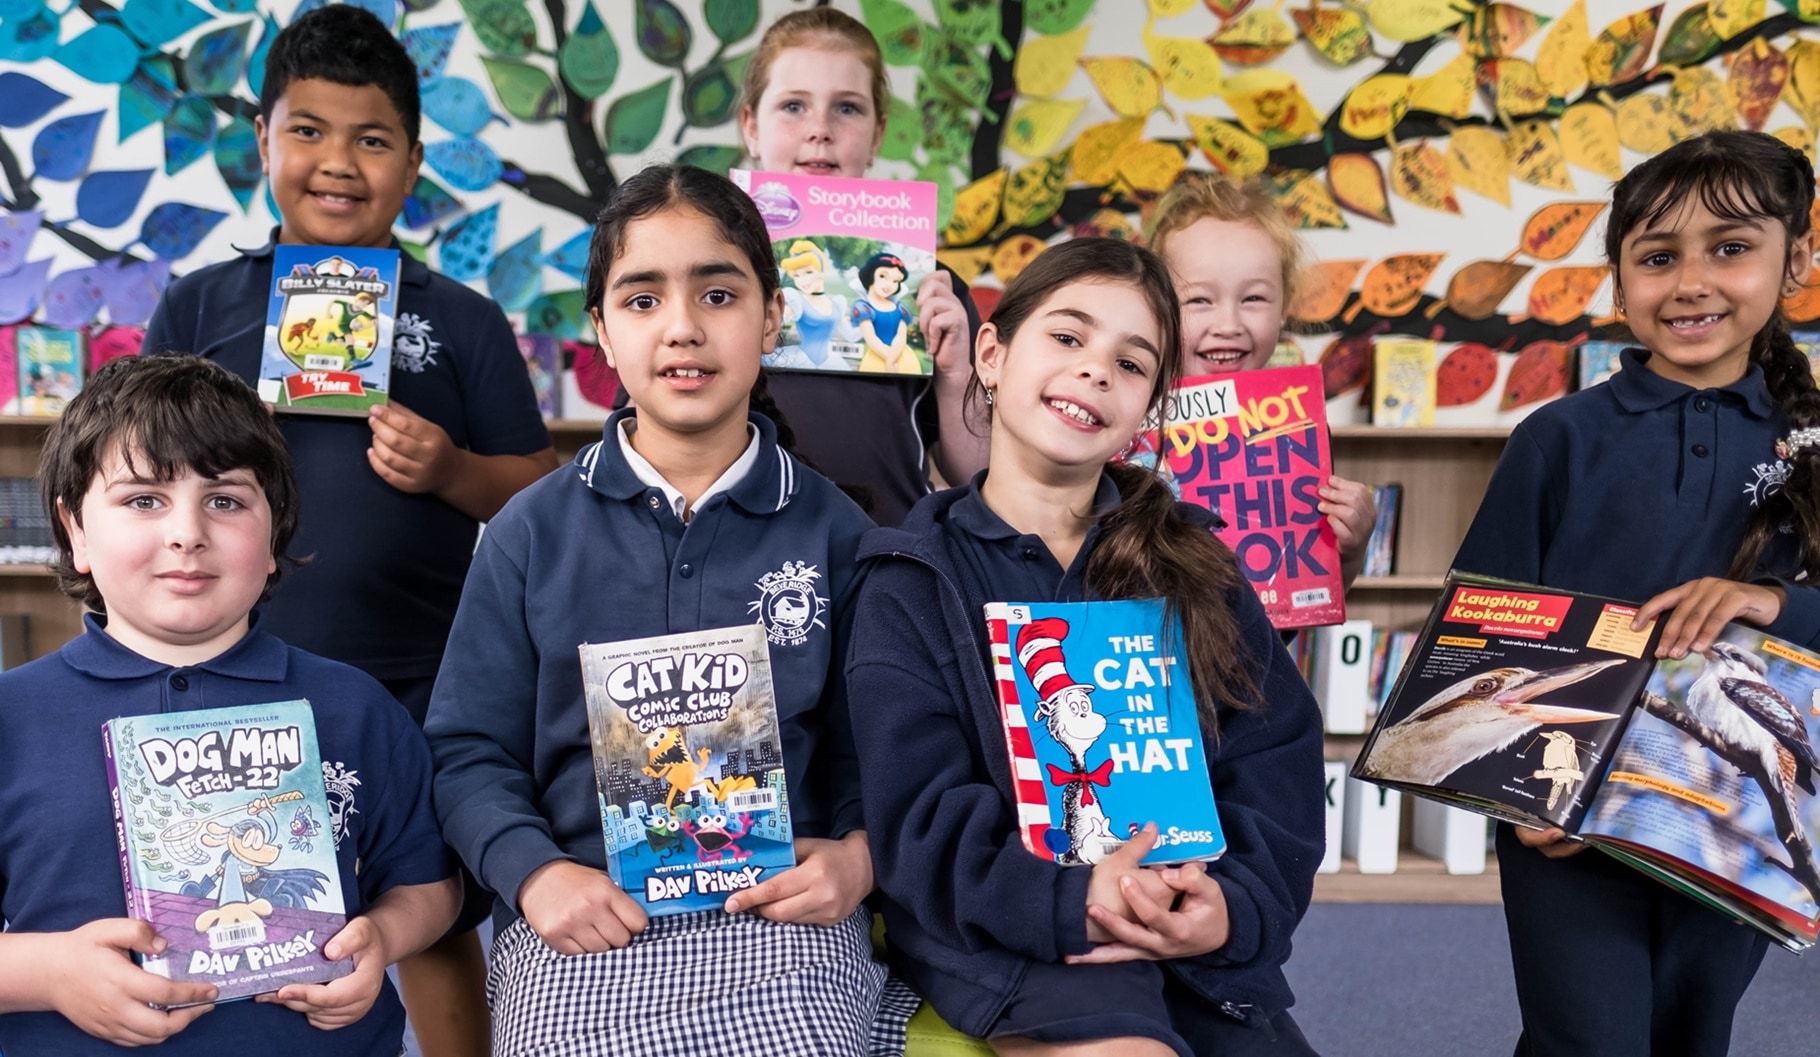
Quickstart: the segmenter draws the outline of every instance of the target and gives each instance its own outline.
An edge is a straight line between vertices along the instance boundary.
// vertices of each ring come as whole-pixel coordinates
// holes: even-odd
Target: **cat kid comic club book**
[[[610,877],[654,916],[721,907],[729,897],[795,865],[788,793],[764,627],[756,624],[579,647]]]
[[[1180,662],[1180,621],[1166,621],[1162,600],[1124,600],[1081,603],[990,603],[985,611],[1024,844],[1033,855],[1062,864],[1095,864],[1115,852],[1147,823],[1156,822],[1160,840],[1142,861],[1154,865],[1216,859],[1227,847],[1215,804],[1188,667]]]
[[[783,370],[929,375],[933,367],[924,337],[916,325],[916,291],[935,266],[937,193],[934,182],[827,177],[735,169],[729,177],[755,200],[772,239],[786,301],[784,327],[775,352],[763,358],[765,367]]]
[[[168,945],[163,955],[134,955],[147,970],[174,980],[213,983],[224,1001],[274,991],[291,983],[322,984],[351,972],[351,960],[328,961],[321,948],[345,926],[345,905],[312,710],[306,700],[119,718],[104,725],[103,733],[129,917],[150,922]]]
[[[258,390],[261,398],[282,412],[359,416],[388,400],[399,275],[399,252],[394,249],[282,245],[274,248],[273,283]]]

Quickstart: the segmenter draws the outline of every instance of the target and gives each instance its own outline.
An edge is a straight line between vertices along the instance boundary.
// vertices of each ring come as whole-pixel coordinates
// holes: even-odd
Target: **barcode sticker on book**
[[[865,347],[859,343],[843,341],[829,341],[828,346],[829,350],[835,354],[843,357],[857,359],[865,353]]]
[[[735,792],[728,796],[726,802],[728,810],[732,812],[750,812],[774,810],[778,807],[778,797],[775,789],[763,788]]]
[[[264,921],[255,920],[250,922],[237,923],[217,926],[208,930],[208,942],[211,950],[223,950],[258,944],[265,942],[266,934]]]
[[[1292,596],[1292,607],[1301,608],[1314,605],[1327,605],[1331,600],[1331,594],[1328,588],[1324,587],[1294,592]]]

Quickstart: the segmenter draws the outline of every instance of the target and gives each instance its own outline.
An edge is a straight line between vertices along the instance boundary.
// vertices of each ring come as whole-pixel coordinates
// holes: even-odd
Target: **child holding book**
[[[978,385],[991,418],[991,467],[971,483],[923,499],[903,528],[872,532],[861,551],[868,568],[849,656],[848,683],[867,819],[894,967],[952,1025],[1007,1054],[1043,1053],[1070,1044],[1069,1054],[1312,1053],[1286,1011],[1293,1000],[1281,969],[1293,930],[1306,908],[1323,844],[1321,717],[1232,554],[1210,533],[1211,514],[1175,500],[1155,472],[1108,463],[1160,406],[1181,371],[1179,310],[1167,270],[1155,254],[1122,241],[1089,237],[1051,247],[1014,280],[978,341]],[[1215,799],[1230,849],[1218,863],[1154,870],[1135,865],[1158,838],[1152,826],[1095,867],[1064,867],[1023,849],[981,607],[988,603],[1160,597],[1184,622],[1182,653],[1199,705]]]
[[[869,915],[859,904],[873,886],[839,664],[856,581],[854,554],[869,521],[852,502],[781,447],[773,420],[755,409],[761,357],[776,345],[784,306],[767,233],[754,203],[728,180],[697,168],[657,166],[628,178],[599,218],[590,251],[587,299],[602,349],[632,397],[568,471],[548,476],[508,504],[482,537],[426,724],[437,763],[436,800],[448,839],[498,898],[489,987],[499,1057],[556,1051],[649,1054],[748,1052],[862,1053],[887,975],[869,947]],[[724,909],[651,917],[610,879],[577,646],[754,623],[766,626],[798,866],[728,898]],[[786,610],[764,603],[780,574],[817,585]]]
[[[950,272],[938,269],[921,281],[912,304],[866,282],[866,307],[856,302],[852,327],[873,329],[858,375],[779,374],[770,381],[771,392],[798,432],[803,457],[828,477],[868,499],[871,514],[882,524],[897,524],[929,489],[931,467],[945,482],[965,481],[985,464],[986,445],[977,421],[970,424],[963,405],[971,371],[972,338],[980,323],[964,284]],[[746,71],[739,114],[745,148],[755,169],[863,178],[878,156],[891,96],[880,50],[870,30],[853,17],[828,6],[785,14],[765,31]],[[916,368],[915,359],[893,337],[902,338],[914,318],[934,364],[932,379],[878,377]],[[877,276],[903,275],[900,269],[874,268]]]
[[[190,357],[115,360],[99,371],[47,435],[39,474],[52,515],[62,589],[89,609],[82,633],[56,653],[0,675],[0,847],[0,1050],[15,1054],[112,1052],[113,1046],[164,1043],[163,1053],[215,1054],[257,1046],[272,1053],[392,1056],[401,1049],[405,1015],[384,973],[388,965],[436,940],[455,918],[460,890],[430,807],[430,755],[412,719],[373,678],[287,645],[266,631],[252,608],[277,581],[297,521],[297,496],[282,435],[253,392],[224,368]],[[127,918],[106,763],[97,732],[112,718],[309,699],[324,765],[350,777],[331,826],[348,923],[335,937],[321,937],[321,958],[353,958],[353,973],[323,985],[288,985],[257,1000],[214,1006],[214,987],[157,976],[133,964],[133,953],[159,953],[167,944],[148,922]]]
[[[1806,156],[1761,133],[1716,130],[1683,142],[1632,170],[1615,188],[1605,247],[1615,282],[1615,304],[1639,346],[1623,353],[1621,370],[1606,383],[1540,407],[1514,431],[1454,565],[1463,571],[1622,598],[1646,598],[1635,624],[1664,619],[1658,656],[1677,657],[1709,647],[1727,620],[1748,623],[1810,648],[1820,640],[1820,448],[1820,398],[1807,359],[1790,339],[1779,301],[1801,289],[1812,267],[1814,172]],[[1498,826],[1497,845],[1523,1028],[1518,1055],[1718,1055],[1728,1050],[1735,1007],[1765,953],[1767,938],[1604,856],[1586,855],[1558,829],[1540,831]]]
[[[1218,174],[1188,170],[1162,197],[1152,218],[1150,246],[1168,264],[1181,304],[1182,378],[1265,368],[1285,327],[1288,307],[1304,257],[1301,245],[1281,207],[1255,184],[1237,184]],[[1319,509],[1332,525],[1340,551],[1343,582],[1349,588],[1364,567],[1369,539],[1378,514],[1370,487],[1335,475],[1321,488]]]

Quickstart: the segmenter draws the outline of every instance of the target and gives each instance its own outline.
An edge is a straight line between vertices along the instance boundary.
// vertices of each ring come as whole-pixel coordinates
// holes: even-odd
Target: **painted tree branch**
[[[564,92],[563,121],[572,156],[586,188],[586,199],[572,193],[572,200],[591,200],[589,208],[579,211],[567,205],[561,206],[591,224],[598,210],[609,201],[618,185],[600,135],[593,130],[593,103],[579,95],[562,76],[559,62],[555,77]],[[555,51],[559,55],[568,35],[565,27],[566,9],[563,0],[543,0],[554,33]],[[543,181],[555,182],[554,177],[541,177]]]
[[[990,49],[988,57],[990,84],[987,96],[987,109],[995,120],[982,119],[976,127],[971,151],[969,179],[978,179],[992,172],[1002,164],[1002,142],[1007,129],[1010,109],[1017,96],[1014,75],[1014,58],[1023,34],[1024,6],[1020,1],[1001,4],[1000,36],[1007,46],[1002,52],[996,45]]]
[[[0,197],[0,206],[11,212],[29,211],[37,207],[41,200],[31,185],[31,180],[23,173],[17,157],[3,137],[0,137],[0,170],[6,177],[9,194]],[[85,235],[71,229],[66,223],[47,220],[41,224],[42,230],[47,230],[74,249],[97,262],[114,258],[136,261],[146,259],[129,252],[112,250]]]

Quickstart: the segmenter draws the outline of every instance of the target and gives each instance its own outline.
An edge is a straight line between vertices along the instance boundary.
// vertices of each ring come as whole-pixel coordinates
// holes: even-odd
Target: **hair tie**
[[[1807,447],[1820,446],[1820,426],[1795,430],[1776,442],[1775,449],[1779,458],[1786,460],[1791,459],[1796,453]]]

